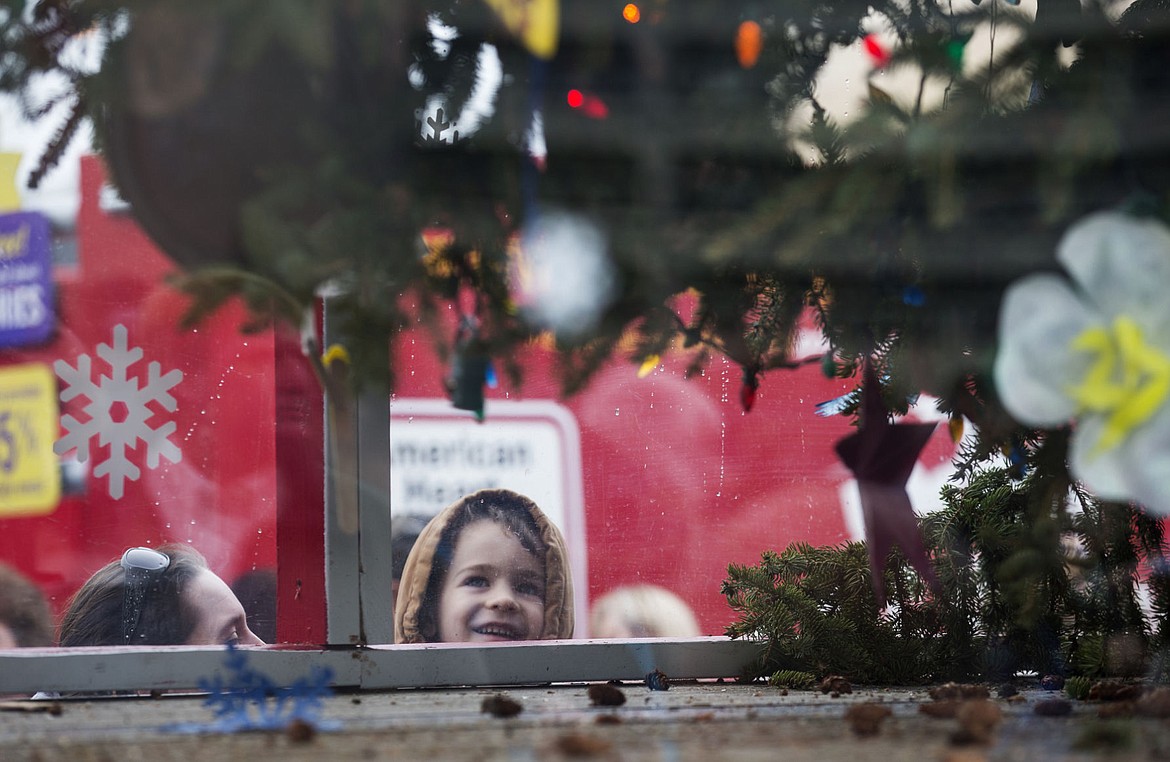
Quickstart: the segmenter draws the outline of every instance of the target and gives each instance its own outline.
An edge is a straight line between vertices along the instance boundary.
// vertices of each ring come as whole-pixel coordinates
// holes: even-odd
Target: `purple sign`
[[[0,214],[0,348],[18,347],[43,342],[52,335],[55,321],[49,225],[43,214],[33,212]]]

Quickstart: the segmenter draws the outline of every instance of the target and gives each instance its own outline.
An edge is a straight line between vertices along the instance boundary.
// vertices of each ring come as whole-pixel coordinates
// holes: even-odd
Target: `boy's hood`
[[[574,626],[573,588],[564,539],[557,528],[532,501],[507,490],[488,489],[469,494],[446,507],[430,521],[420,534],[407,558],[400,582],[394,617],[395,643],[420,643],[426,641],[419,629],[419,613],[433,566],[435,553],[444,530],[458,512],[471,502],[481,500],[491,500],[494,495],[508,494],[511,500],[522,504],[533,518],[548,552],[545,560],[546,578],[545,618],[542,639],[563,639],[572,637]]]

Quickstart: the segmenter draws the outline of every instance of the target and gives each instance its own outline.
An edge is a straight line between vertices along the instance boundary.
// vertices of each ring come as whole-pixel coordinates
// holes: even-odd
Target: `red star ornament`
[[[857,432],[839,440],[835,448],[840,459],[853,472],[858,483],[867,541],[872,583],[879,606],[884,607],[886,600],[883,577],[889,553],[895,545],[900,547],[916,570],[933,588],[937,588],[937,580],[926,552],[918,524],[905,487],[920,453],[936,427],[936,423],[894,424],[890,422],[887,409],[882,399],[880,383],[871,363],[867,362],[864,369],[860,424]]]

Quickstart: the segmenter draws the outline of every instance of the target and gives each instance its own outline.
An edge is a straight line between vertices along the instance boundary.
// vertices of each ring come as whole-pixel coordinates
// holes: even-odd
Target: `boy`
[[[405,563],[395,609],[395,640],[399,643],[438,642],[490,642],[569,638],[573,630],[572,584],[562,535],[531,500],[507,489],[481,490],[456,501],[431,520],[419,536]]]

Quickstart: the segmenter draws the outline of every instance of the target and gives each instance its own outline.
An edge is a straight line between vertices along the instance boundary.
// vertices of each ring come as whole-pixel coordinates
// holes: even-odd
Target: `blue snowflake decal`
[[[329,684],[333,676],[332,670],[326,667],[317,667],[287,687],[279,686],[267,675],[251,667],[248,663],[247,653],[229,645],[225,662],[230,675],[226,681],[218,673],[211,679],[200,679],[199,688],[209,692],[204,704],[213,711],[216,719],[208,724],[185,724],[170,729],[176,732],[233,732],[255,730],[282,730],[298,719],[318,729],[335,729],[338,723],[323,723],[318,719],[323,699],[333,694]]]

